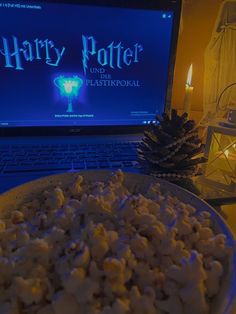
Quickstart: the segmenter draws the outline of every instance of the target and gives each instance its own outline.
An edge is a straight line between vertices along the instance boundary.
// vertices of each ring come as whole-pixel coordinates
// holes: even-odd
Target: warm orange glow
[[[224,153],[227,158],[229,157],[229,150],[227,148],[227,151],[226,149]]]
[[[192,81],[193,69],[193,65],[191,64],[189,69],[187,77],[186,86],[190,86],[189,87],[192,85]]]

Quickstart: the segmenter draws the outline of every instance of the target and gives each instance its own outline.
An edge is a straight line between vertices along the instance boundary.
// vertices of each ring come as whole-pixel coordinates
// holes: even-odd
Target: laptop
[[[55,173],[88,169],[113,169],[120,168],[126,171],[136,171],[137,149],[144,129],[154,122],[157,115],[169,110],[180,15],[181,0],[118,0],[36,1],[0,1],[0,193],[30,180]]]

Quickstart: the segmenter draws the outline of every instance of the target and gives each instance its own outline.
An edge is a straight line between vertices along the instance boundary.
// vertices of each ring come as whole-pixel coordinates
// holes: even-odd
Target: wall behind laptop
[[[192,62],[193,66],[193,83],[194,89],[192,101],[192,106],[191,117],[198,121],[201,119],[203,112],[203,94],[204,72],[204,56],[205,50],[211,38],[221,4],[222,4],[223,0],[183,0],[182,19],[180,34],[178,42],[176,63],[174,79],[172,102],[173,106],[179,110],[183,110],[183,104],[185,89],[185,84],[189,67]]]

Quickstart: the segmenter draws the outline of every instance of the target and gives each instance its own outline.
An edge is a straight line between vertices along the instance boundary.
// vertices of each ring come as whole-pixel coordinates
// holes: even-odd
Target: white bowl
[[[177,186],[166,181],[145,175],[130,173],[125,173],[125,185],[133,191],[144,193],[152,182],[160,182],[162,191],[168,191],[179,198],[180,200],[193,206],[199,211],[210,211],[214,224],[214,229],[218,232],[224,233],[227,238],[227,245],[233,248],[227,268],[227,274],[224,279],[222,284],[220,293],[214,301],[211,308],[211,314],[236,314],[236,263],[235,240],[233,234],[224,219],[210,206],[205,202],[193,194]],[[16,209],[23,203],[30,200],[50,187],[56,186],[60,183],[65,186],[73,182],[78,173],[65,173],[46,177],[24,184],[0,195],[0,218],[4,218],[10,210]],[[78,172],[82,175],[89,181],[107,181],[111,175],[111,171],[101,170],[96,171],[84,171]]]

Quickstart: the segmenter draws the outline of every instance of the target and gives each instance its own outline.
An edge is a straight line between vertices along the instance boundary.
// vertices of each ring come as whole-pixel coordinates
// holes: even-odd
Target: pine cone
[[[157,123],[151,124],[149,129],[144,132],[144,137],[138,150],[139,159],[139,163],[144,172],[165,178],[171,181],[175,181],[184,178],[190,178],[202,174],[199,164],[204,163],[208,160],[203,157],[204,146],[201,142],[194,120],[188,120],[188,115],[186,112],[181,116],[178,115],[176,110],[173,109],[170,117],[164,113],[162,117],[158,116],[156,117]]]

